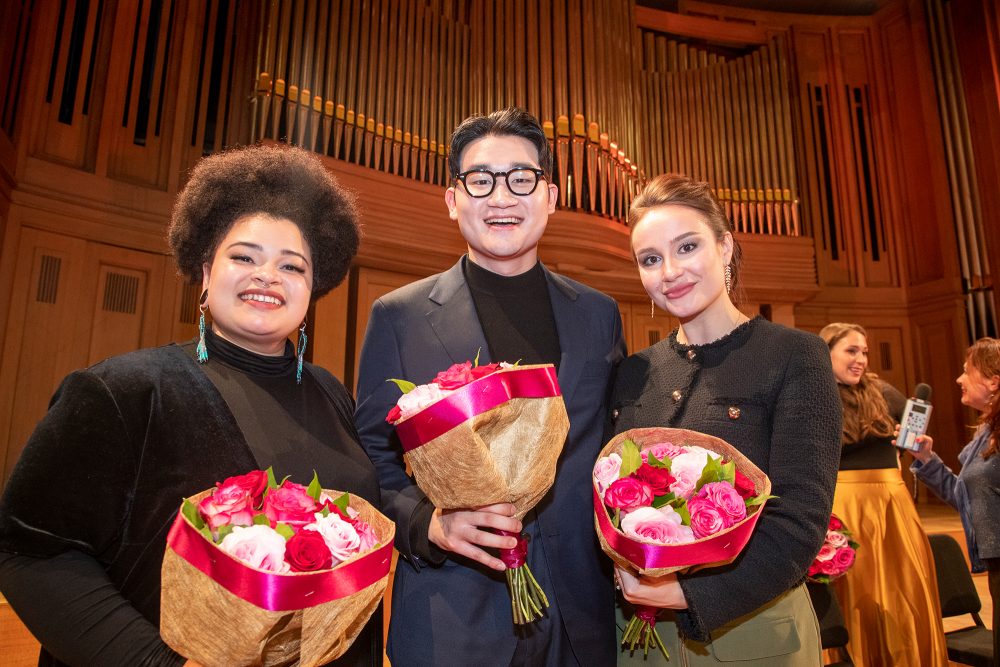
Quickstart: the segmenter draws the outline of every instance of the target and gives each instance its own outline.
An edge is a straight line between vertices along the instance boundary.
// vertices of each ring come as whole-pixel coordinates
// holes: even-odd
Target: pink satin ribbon
[[[728,530],[692,543],[676,545],[659,545],[646,543],[629,537],[616,530],[595,486],[593,490],[594,508],[600,530],[606,541],[613,549],[641,569],[675,568],[728,561],[738,555],[749,539],[758,519],[762,513],[763,507],[746,520]]]
[[[521,567],[526,563],[528,550],[528,540],[518,533],[510,532],[499,529],[493,529],[493,532],[503,536],[511,536],[516,538],[517,543],[513,549],[498,549],[500,559],[508,569],[515,569]]]
[[[182,515],[178,515],[167,537],[167,545],[185,560],[236,596],[267,611],[289,611],[307,608],[345,597],[364,589],[387,575],[391,566],[392,546],[391,542],[365,556],[332,571],[284,574],[262,572],[240,562],[214,545],[189,523]]]
[[[555,368],[551,365],[543,367],[503,370],[472,382],[458,389],[451,394],[396,425],[397,434],[405,451],[410,451],[444,434],[473,417],[501,405],[514,398],[549,398],[561,395]]]

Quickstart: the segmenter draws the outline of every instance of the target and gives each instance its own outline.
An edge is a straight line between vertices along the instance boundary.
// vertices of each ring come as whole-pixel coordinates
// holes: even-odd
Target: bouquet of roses
[[[808,580],[814,582],[822,584],[828,584],[841,576],[853,565],[859,544],[852,539],[852,534],[836,515],[831,515],[825,540],[819,552],[809,568],[807,575]]]
[[[479,366],[478,359],[457,364],[438,374],[431,383],[418,386],[403,380],[393,380],[404,393],[385,419],[395,426],[407,463],[423,493],[440,509],[464,509],[504,502],[514,504],[518,520],[534,507],[554,482],[557,461],[569,429],[568,418],[553,364],[521,366],[495,363]],[[499,552],[505,565],[515,625],[537,620],[549,602],[527,565],[527,540],[517,534],[517,547]]]
[[[258,665],[318,665],[336,659],[348,649],[377,607],[386,587],[391,559],[395,525],[362,498],[323,489],[315,474],[308,488],[286,480],[279,484],[270,469],[229,478],[205,491],[184,500],[168,536],[161,577],[161,636],[174,650],[205,665],[253,664]]]
[[[594,469],[593,490],[596,530],[603,549],[619,566],[653,577],[676,572],[731,563],[747,543],[771,490],[768,477],[734,447],[715,437],[683,429],[647,428],[626,431],[613,438],[603,449]],[[658,608],[638,606],[624,633],[623,644],[633,650],[640,644],[647,655],[651,645],[659,648],[666,657],[667,651],[654,627]]]

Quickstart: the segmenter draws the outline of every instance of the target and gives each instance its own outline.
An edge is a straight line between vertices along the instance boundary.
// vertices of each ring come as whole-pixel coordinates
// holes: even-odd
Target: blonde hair
[[[890,415],[888,406],[881,389],[881,381],[875,373],[866,372],[861,378],[857,385],[846,385],[838,383],[843,409],[842,443],[847,444],[857,442],[870,435],[878,437],[890,437],[893,433],[896,420]],[[839,341],[852,332],[860,333],[867,340],[867,331],[858,324],[850,323],[837,322],[826,325],[819,333],[831,351]]]

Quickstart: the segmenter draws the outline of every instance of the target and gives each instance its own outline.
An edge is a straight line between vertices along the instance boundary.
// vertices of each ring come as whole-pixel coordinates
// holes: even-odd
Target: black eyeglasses
[[[525,196],[532,194],[537,187],[539,180],[545,178],[545,173],[542,169],[523,167],[504,172],[493,172],[486,170],[472,170],[461,173],[456,176],[457,180],[461,181],[467,193],[474,198],[481,198],[489,196],[494,191],[497,181],[501,176],[505,179],[508,190],[514,195]]]

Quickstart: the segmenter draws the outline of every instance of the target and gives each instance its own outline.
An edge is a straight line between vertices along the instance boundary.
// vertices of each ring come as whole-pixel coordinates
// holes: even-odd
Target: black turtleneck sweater
[[[353,423],[353,402],[343,389],[319,382],[310,371],[303,372],[301,385],[295,382],[297,359],[289,342],[282,356],[273,357],[254,354],[208,332],[206,338],[210,361],[200,366],[227,404],[261,470],[271,466],[279,479],[289,475],[293,481],[308,485],[315,469],[325,488],[350,491],[379,507],[379,489],[374,468],[362,451]],[[60,656],[60,661],[44,650],[39,658],[39,666],[73,664],[181,666],[185,661],[163,642],[157,629],[118,592],[100,563],[82,552],[70,550],[48,559],[0,553],[0,589],[29,623],[43,645]],[[333,665],[381,665],[381,610],[377,611],[347,653]],[[186,346],[193,355],[194,344]]]
[[[524,273],[513,276],[503,276],[487,270],[467,260],[463,265],[465,275],[488,346],[492,361],[513,363],[520,361],[522,365],[544,363],[559,365],[561,350],[546,279],[540,263]]]

